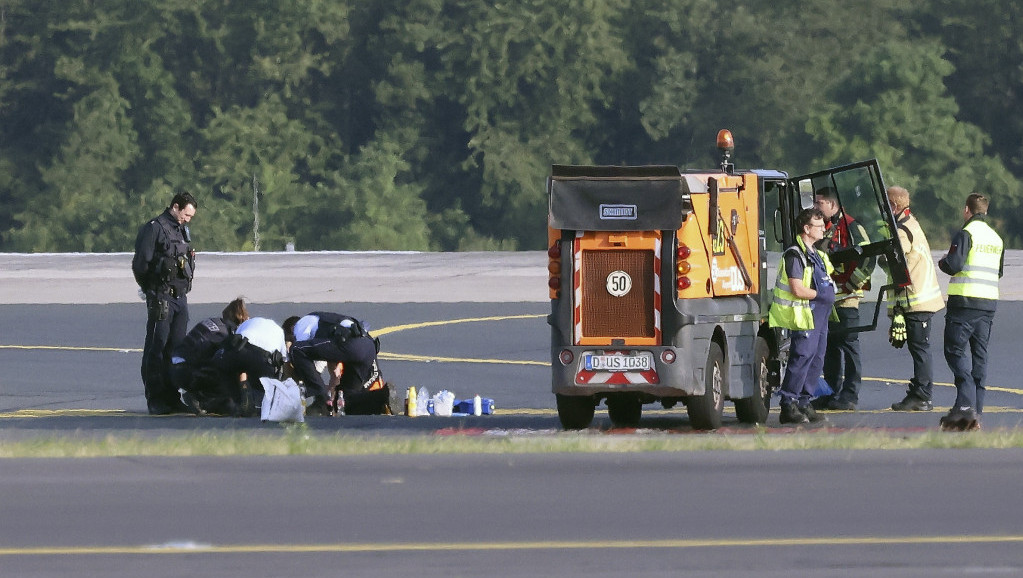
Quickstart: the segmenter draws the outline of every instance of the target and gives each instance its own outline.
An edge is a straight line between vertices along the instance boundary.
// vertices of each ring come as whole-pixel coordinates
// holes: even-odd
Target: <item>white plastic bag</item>
[[[421,387],[417,393],[417,416],[425,416],[430,415],[429,406],[430,395],[428,389],[425,387]]]
[[[261,376],[260,381],[264,390],[264,397],[261,408],[261,420],[277,422],[304,422],[304,407],[301,390],[295,381],[291,377],[284,381]]]
[[[434,406],[434,415],[448,417],[452,415],[455,398],[454,394],[446,390],[442,390],[433,396]]]

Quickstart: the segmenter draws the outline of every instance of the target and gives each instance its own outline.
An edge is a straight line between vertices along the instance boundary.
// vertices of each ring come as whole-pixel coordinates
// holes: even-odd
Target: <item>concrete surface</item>
[[[481,252],[447,253],[391,252],[281,252],[277,253],[201,253],[197,255],[195,283],[189,297],[190,303],[223,303],[242,295],[251,303],[317,303],[340,302],[389,303],[424,302],[527,302],[548,300],[546,258],[545,252]],[[0,304],[97,304],[141,302],[131,271],[132,253],[110,253],[106,254],[0,254]]]
[[[379,252],[200,253],[197,257],[195,284],[189,296],[190,303],[224,303],[243,295],[250,303],[295,303],[548,302],[546,252],[475,252],[453,253]],[[85,254],[5,254],[0,254],[0,304],[99,304],[140,302],[131,272],[131,253]],[[1001,291],[1003,300],[1023,300],[1023,251],[1007,251]],[[884,275],[878,270],[873,278],[875,288],[884,283]],[[939,272],[939,281],[946,290],[948,276]],[[774,268],[776,256],[768,261]]]

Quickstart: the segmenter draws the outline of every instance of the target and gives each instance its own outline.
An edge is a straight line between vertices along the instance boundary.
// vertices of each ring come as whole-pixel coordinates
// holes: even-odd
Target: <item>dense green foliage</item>
[[[201,201],[192,234],[198,250],[282,250],[289,241],[300,250],[408,249],[412,250],[539,249],[545,244],[545,178],[552,163],[717,165],[712,143],[718,128],[731,128],[737,139],[736,163],[740,168],[767,167],[800,173],[877,156],[889,184],[903,184],[914,194],[914,208],[937,250],[958,225],[964,196],[975,189],[992,196],[992,214],[1011,247],[1023,243],[1023,115],[1018,111],[1023,80],[1023,6],[1006,0],[842,1],[584,0],[522,0],[498,3],[460,0],[252,0],[243,3],[199,0],[0,0],[0,251],[129,251],[139,224],[160,212],[176,190],[190,190]]]

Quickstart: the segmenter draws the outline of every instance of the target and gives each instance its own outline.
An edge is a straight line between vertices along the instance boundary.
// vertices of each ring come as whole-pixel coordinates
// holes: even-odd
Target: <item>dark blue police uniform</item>
[[[170,375],[172,351],[185,337],[188,326],[188,305],[186,296],[191,287],[194,264],[194,253],[191,248],[187,225],[179,224],[167,208],[161,215],[142,226],[137,236],[132,266],[134,277],[146,296],[147,308],[146,338],[143,353],[141,371],[149,411],[152,415],[186,411],[172,382]]]

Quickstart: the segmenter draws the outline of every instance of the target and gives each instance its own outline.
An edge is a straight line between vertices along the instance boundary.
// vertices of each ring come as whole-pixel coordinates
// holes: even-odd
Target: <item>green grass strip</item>
[[[597,431],[524,433],[503,431],[466,430],[463,435],[456,431],[443,435],[363,435],[314,432],[301,423],[254,435],[250,432],[219,432],[199,431],[172,435],[108,434],[104,436],[76,435],[34,437],[30,439],[0,441],[0,458],[84,458],[130,456],[313,456],[514,453],[680,452],[697,451],[924,449],[955,449],[978,448],[1002,449],[1023,447],[1023,430],[1007,429],[962,433],[866,429],[856,430],[783,430],[757,429],[740,432],[676,434],[639,430],[635,434]]]

